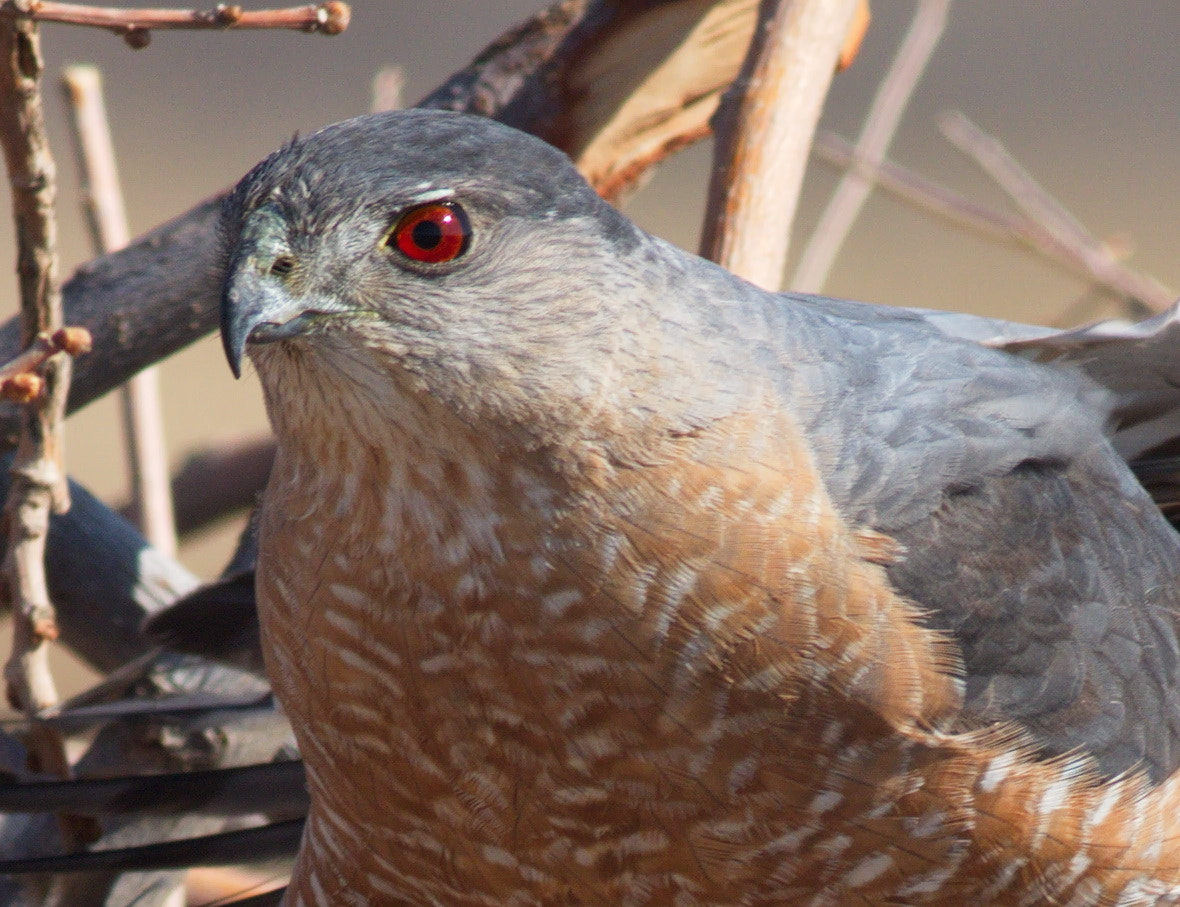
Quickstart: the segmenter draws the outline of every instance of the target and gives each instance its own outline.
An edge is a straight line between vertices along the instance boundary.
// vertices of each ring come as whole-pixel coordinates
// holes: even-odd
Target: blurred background
[[[981,201],[1004,208],[1004,198],[939,133],[934,120],[941,111],[958,108],[998,137],[1035,177],[1097,235],[1112,238],[1134,250],[1129,263],[1172,288],[1180,288],[1180,264],[1174,251],[1180,229],[1180,183],[1173,172],[1180,145],[1179,3],[1127,0],[1118,4],[1030,3],[1023,0],[958,0],[889,157]],[[133,232],[139,234],[237,180],[252,164],[291,136],[368,110],[373,76],[382,66],[399,65],[406,73],[405,102],[414,103],[510,26],[546,5],[538,0],[400,2],[393,0],[353,0],[352,28],[334,39],[283,32],[155,32],[148,48],[134,52],[114,35],[57,24],[42,27],[51,86],[67,63],[96,63],[104,73],[107,105]],[[826,293],[883,303],[976,311],[1024,321],[1054,322],[1086,291],[1082,283],[1023,253],[988,244],[878,194],[869,202],[836,265]],[[216,339],[211,336],[163,365],[166,429],[175,465],[197,448],[266,432],[258,384],[252,373],[233,383]],[[868,37],[853,67],[836,78],[821,126],[852,138],[914,12],[907,0],[875,0]],[[703,144],[672,160],[627,206],[641,225],[691,250],[696,247],[711,149]],[[127,484],[117,406],[107,398],[70,419],[67,457],[71,473],[109,503],[125,501]],[[47,114],[59,165],[62,277],[91,255],[82,218],[72,150],[61,93],[52,90]],[[235,519],[184,542],[180,558],[203,578],[217,575],[242,524]],[[796,253],[820,214],[838,174],[813,162],[795,230]],[[0,219],[0,261],[16,261],[10,218]],[[15,276],[0,279],[0,316],[15,311]],[[0,187],[0,205],[9,206],[6,181]]]

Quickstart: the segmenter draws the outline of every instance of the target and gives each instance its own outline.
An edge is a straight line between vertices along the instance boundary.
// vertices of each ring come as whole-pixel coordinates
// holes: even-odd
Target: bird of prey
[[[944,316],[759,289],[640,230],[594,194],[562,153],[531,137],[479,117],[420,110],[359,117],[290,143],[251,171],[225,205],[222,337],[235,373],[248,353],[260,378],[279,448],[261,511],[257,596],[266,668],[304,758],[310,806],[287,904],[1012,904],[1137,905],[1180,903],[1180,541],[1109,438],[1131,412],[1070,357],[1046,363],[978,343]]]
[[[311,808],[288,897],[290,903],[909,903],[922,902],[1128,904],[1180,902],[1180,700],[1177,696],[1180,542],[1107,440],[1104,394],[1077,375],[948,338],[919,317],[868,306],[766,292],[642,232],[594,194],[564,156],[538,140],[482,119],[416,110],[350,120],[288,145],[249,173],[227,204],[223,340],[235,372],[247,349],[261,380],[279,448],[262,510],[257,587],[267,669],[305,758]]]

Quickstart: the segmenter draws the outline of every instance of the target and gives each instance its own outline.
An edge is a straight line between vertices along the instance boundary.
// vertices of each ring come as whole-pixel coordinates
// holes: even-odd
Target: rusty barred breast
[[[223,338],[234,370],[250,354],[280,443],[262,514],[258,591],[267,668],[305,757],[312,806],[288,900],[294,904],[1038,904],[1153,904],[1180,901],[1180,701],[1177,696],[1178,539],[1105,437],[1110,400],[1078,371],[1033,363],[947,335],[921,314],[762,290],[642,232],[595,196],[559,151],[507,127],[457,114],[413,111],[358,118],[289,144],[248,174],[226,206]]]

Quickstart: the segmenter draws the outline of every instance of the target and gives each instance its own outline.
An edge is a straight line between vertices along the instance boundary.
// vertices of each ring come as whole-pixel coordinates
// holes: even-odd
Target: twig
[[[1095,241],[1092,235],[1011,156],[997,138],[986,133],[960,111],[944,111],[938,118],[938,125],[945,138],[970,159],[1011,198],[1016,205],[1031,219],[1072,244]]]
[[[70,356],[54,351],[43,364],[44,391],[22,408],[20,440],[11,469],[11,483],[5,507],[8,541],[4,570],[14,611],[13,649],[5,670],[10,702],[31,717],[59,700],[48,662],[48,645],[58,634],[56,615],[49,597],[44,559],[50,512],[64,513],[70,505],[63,465],[61,429],[70,375]],[[53,215],[55,168],[46,135],[40,91],[40,79],[43,68],[36,23],[24,19],[0,23],[0,138],[11,183],[18,242],[18,269],[21,298],[22,347],[30,347],[42,335],[58,339],[60,347],[70,338],[57,332],[62,328],[62,302],[56,274],[56,225]],[[68,778],[70,766],[61,734],[49,726],[33,720],[26,740],[31,761],[41,770]],[[73,844],[93,838],[95,825],[61,816],[62,835]]]
[[[176,9],[135,9],[113,8],[46,0],[0,0],[0,16],[110,29],[123,36],[131,46],[138,48],[146,46],[152,29],[290,29],[334,35],[342,33],[348,26],[351,14],[349,5],[338,0],[271,10],[244,11],[239,5],[222,3],[207,11]]]
[[[739,77],[723,98],[712,124],[717,135],[701,253],[762,287],[777,288],[781,282],[791,226],[816,124],[857,4],[855,0],[761,0],[758,26]]]
[[[92,343],[89,332],[85,328],[69,327],[59,329],[52,334],[44,333],[38,335],[26,350],[0,368],[0,397],[20,403],[28,403],[40,395],[44,387],[44,382],[36,372],[56,353],[64,352],[71,356],[78,356],[90,351]]]
[[[919,0],[910,28],[885,78],[879,88],[856,146],[856,158],[876,166],[884,159],[906,107],[944,30],[950,0]],[[819,292],[826,281],[836,257],[871,190],[873,183],[857,172],[848,170],[841,181],[819,221],[800,260],[791,283],[792,288],[804,292]]]
[[[84,203],[96,252],[103,255],[125,247],[130,237],[103,97],[101,74],[94,66],[70,66],[62,74],[66,100],[73,114],[71,124],[82,176]],[[158,368],[150,367],[137,374],[120,390],[129,462],[130,482],[137,521],[149,542],[167,557],[175,557],[177,546],[168,461],[160,398]]]
[[[949,112],[940,117],[940,126],[947,139],[971,159],[1008,194],[1020,209],[1051,236],[1055,244],[1095,282],[1110,286],[1118,284],[1120,295],[1158,311],[1170,303],[1172,296],[1161,285],[1130,270],[1117,259],[1108,245],[1093,235],[1016,161],[996,138],[987,134],[960,112]],[[1162,298],[1166,300],[1161,307],[1158,301]]]
[[[1082,259],[1045,228],[1028,218],[1002,213],[973,201],[898,164],[885,161],[876,166],[856,158],[853,143],[831,133],[819,133],[813,151],[820,159],[839,167],[852,168],[903,202],[992,240],[1010,243],[1033,252],[1069,273],[1122,298],[1136,301],[1152,311],[1162,311],[1172,303],[1174,296],[1167,288],[1119,263],[1114,268],[1099,274],[1094,273]]]

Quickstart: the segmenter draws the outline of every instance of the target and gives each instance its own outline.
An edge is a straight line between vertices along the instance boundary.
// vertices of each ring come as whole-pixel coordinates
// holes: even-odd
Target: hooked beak
[[[248,343],[272,342],[299,336],[310,328],[315,313],[323,310],[310,300],[294,296],[283,280],[270,272],[270,264],[252,255],[242,255],[231,269],[221,300],[221,336],[228,363],[235,377],[240,377],[242,360]]]
[[[295,263],[286,236],[286,223],[280,212],[268,204],[251,213],[244,223],[236,249],[231,259],[221,301],[221,335],[228,362],[235,377],[240,377],[242,360],[248,344],[279,341],[307,334],[322,315],[340,312],[340,306],[314,292],[304,292],[290,279]]]

